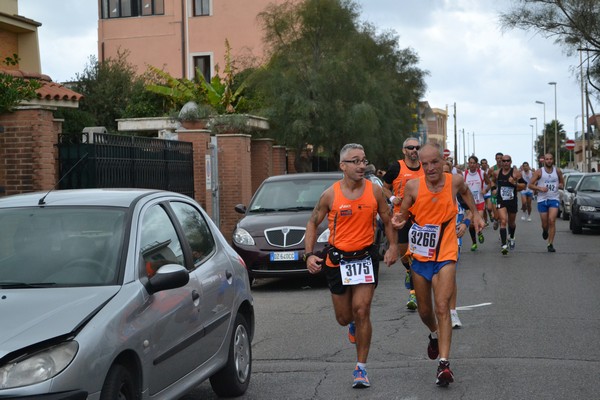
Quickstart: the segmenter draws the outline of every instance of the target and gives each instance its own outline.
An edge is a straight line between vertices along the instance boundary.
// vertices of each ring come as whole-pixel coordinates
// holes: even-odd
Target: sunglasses
[[[513,160],[509,159],[503,159],[500,161],[505,162],[510,162]]]
[[[369,164],[369,161],[366,159],[358,160],[360,159],[353,159],[351,160],[342,160],[342,162],[347,163],[351,163],[355,165],[358,165],[362,163],[362,164],[367,165]]]
[[[413,150],[418,150],[416,151],[420,150],[421,147],[417,145],[418,146],[408,145],[410,146],[405,146],[404,149]]]

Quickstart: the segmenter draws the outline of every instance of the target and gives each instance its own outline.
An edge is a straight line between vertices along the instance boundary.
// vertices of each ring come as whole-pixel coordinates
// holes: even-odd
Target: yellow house
[[[42,24],[35,21],[18,15],[18,0],[2,0],[0,3],[0,58],[2,61],[7,57],[13,57],[13,54],[17,54],[19,58],[17,65],[2,65],[4,69],[22,70],[27,72],[41,74],[41,69],[40,54],[38,40],[38,28]]]

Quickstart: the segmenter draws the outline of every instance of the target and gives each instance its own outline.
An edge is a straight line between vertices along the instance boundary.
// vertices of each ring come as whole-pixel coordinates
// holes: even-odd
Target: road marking
[[[458,310],[465,311],[469,311],[473,309],[474,308],[482,307],[491,305],[494,303],[489,302],[488,303],[484,303],[473,305],[457,307],[457,312]]]

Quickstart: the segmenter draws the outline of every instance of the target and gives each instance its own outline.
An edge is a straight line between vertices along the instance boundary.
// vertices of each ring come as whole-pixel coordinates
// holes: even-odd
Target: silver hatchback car
[[[245,265],[198,204],[187,196],[169,192],[137,189],[109,190],[92,189],[18,195],[0,199],[0,370],[0,398],[79,399],[177,399],[208,378],[218,396],[238,396],[244,393],[250,381],[252,361],[251,344],[254,331],[253,301]]]

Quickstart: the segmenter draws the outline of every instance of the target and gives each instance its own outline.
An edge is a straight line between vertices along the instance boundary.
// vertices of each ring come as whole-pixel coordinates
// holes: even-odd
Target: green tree
[[[564,142],[568,139],[563,124],[555,120],[553,120],[545,124],[546,149],[546,153],[550,153],[554,155],[555,165],[562,167],[566,166],[569,160],[569,153],[564,147]],[[544,138],[541,134],[537,139],[535,144],[536,146],[536,151],[537,159],[543,157],[544,153]],[[557,123],[558,145],[559,155],[554,154],[555,152],[555,126]]]
[[[587,49],[586,57],[589,53],[591,64],[588,74],[589,83],[596,91],[597,96],[600,91],[600,3],[596,0],[513,0],[513,7],[508,11],[500,14],[500,24],[505,29],[513,29],[532,30],[547,38],[552,38],[557,43],[562,45],[571,55],[579,49]]]
[[[31,80],[13,76],[9,74],[0,72],[0,114],[13,111],[15,107],[25,100],[31,100],[37,96],[36,90],[42,87],[40,82],[36,80]],[[18,65],[19,59],[18,54],[13,54],[13,56],[5,57],[2,64],[9,65]]]
[[[131,117],[137,117],[158,116],[166,114],[166,105],[163,98],[145,91],[146,77],[137,75],[134,67],[127,62],[127,52],[119,52],[116,58],[110,58],[103,62],[99,62],[94,56],[90,56],[89,62],[81,74],[76,74],[75,83],[70,86],[75,91],[84,96],[77,110],[59,110],[56,115],[65,118],[64,133],[79,133],[86,126],[105,126],[108,131],[117,131],[117,119]]]
[[[266,103],[262,113],[269,118],[271,127],[269,134],[274,136],[279,143],[294,147],[299,151],[308,143],[333,158],[337,158],[339,149],[349,141],[362,143],[366,147],[368,158],[381,166],[400,155],[402,142],[413,128],[410,105],[418,102],[425,89],[424,77],[427,73],[417,68],[418,57],[411,49],[399,49],[398,37],[390,31],[378,35],[372,25],[358,23],[358,5],[350,0],[307,0],[303,2],[287,2],[280,5],[271,5],[259,16],[266,30],[265,40],[270,52],[269,61],[249,78],[248,87],[260,93],[259,97]]]

